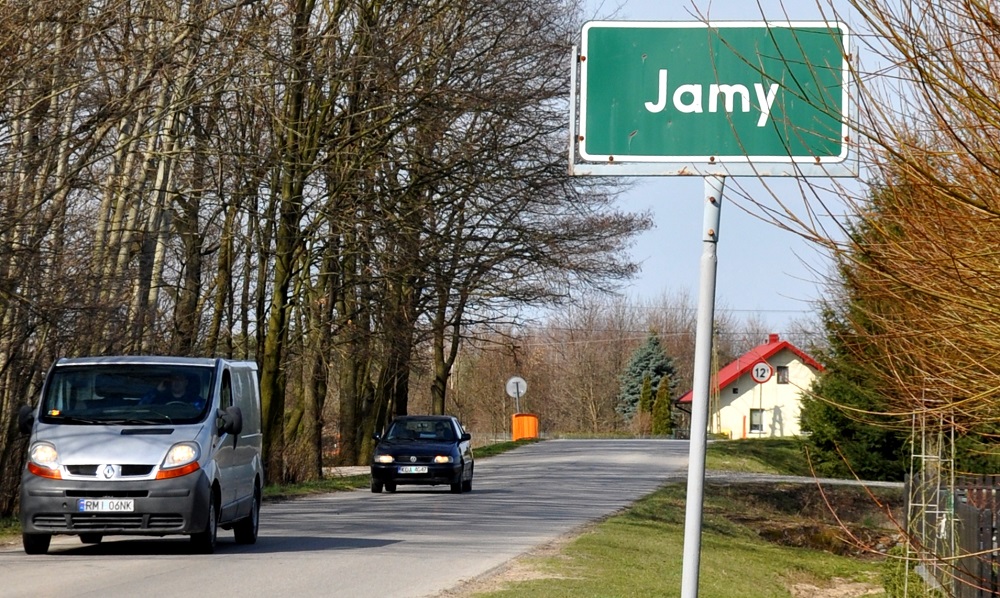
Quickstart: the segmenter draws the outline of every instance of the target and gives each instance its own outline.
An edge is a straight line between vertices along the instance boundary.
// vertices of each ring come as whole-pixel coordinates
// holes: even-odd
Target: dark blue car
[[[452,493],[471,492],[474,464],[470,434],[465,431],[457,419],[451,416],[401,416],[393,420],[384,435],[375,434],[374,438],[377,442],[371,466],[371,491],[379,494],[384,489],[389,492],[394,492],[398,485],[430,485],[449,484]]]

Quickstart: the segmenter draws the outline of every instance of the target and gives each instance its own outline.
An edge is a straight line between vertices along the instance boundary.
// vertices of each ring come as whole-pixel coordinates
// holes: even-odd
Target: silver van
[[[257,367],[255,362],[205,358],[124,356],[60,359],[47,374],[38,406],[23,406],[18,416],[21,431],[30,435],[28,459],[21,479],[20,516],[24,551],[29,554],[47,553],[52,535],[78,535],[83,543],[99,543],[106,535],[189,535],[196,552],[215,552],[218,527],[234,530],[236,543],[253,544],[257,540],[263,481],[261,415]]]

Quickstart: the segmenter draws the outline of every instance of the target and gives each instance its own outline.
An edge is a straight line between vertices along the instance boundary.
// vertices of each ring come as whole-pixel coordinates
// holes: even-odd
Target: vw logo
[[[115,470],[113,466],[109,464],[104,467],[103,471],[103,475],[105,479],[112,479],[115,474]]]
[[[415,456],[411,456],[410,458],[410,462],[413,463],[414,463],[417,461],[417,457]]]

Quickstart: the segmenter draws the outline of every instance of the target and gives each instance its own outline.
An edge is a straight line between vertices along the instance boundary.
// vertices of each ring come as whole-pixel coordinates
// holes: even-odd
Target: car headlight
[[[196,443],[190,442],[182,442],[172,446],[165,457],[161,466],[163,468],[170,468],[183,466],[197,460],[199,456],[199,449]]]
[[[58,467],[58,452],[53,444],[46,442],[39,442],[32,446],[30,453],[30,459],[34,464],[51,469]]]
[[[379,454],[374,457],[375,462],[380,463],[392,463],[394,459],[392,455],[386,454]]]
[[[438,464],[449,463],[454,461],[453,457],[449,456],[439,455],[434,457],[434,462]]]
[[[60,466],[58,460],[58,452],[53,444],[46,442],[38,442],[31,446],[29,453],[29,460],[27,466],[28,470],[33,474],[42,477],[56,479],[61,479]]]
[[[200,449],[197,443],[191,442],[181,442],[172,446],[168,451],[160,466],[160,470],[157,472],[156,479],[168,479],[182,476],[198,470],[200,467],[198,460],[200,456]]]

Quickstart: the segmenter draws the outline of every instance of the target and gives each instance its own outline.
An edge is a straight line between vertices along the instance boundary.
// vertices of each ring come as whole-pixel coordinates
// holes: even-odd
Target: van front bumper
[[[76,535],[80,534],[161,536],[175,534],[191,534],[203,531],[207,526],[211,484],[204,470],[197,470],[189,475],[163,480],[98,481],[67,479],[59,480],[39,477],[25,471],[22,477],[20,496],[20,519],[23,533],[33,534]],[[132,511],[95,512],[85,510],[87,500],[132,501]]]

